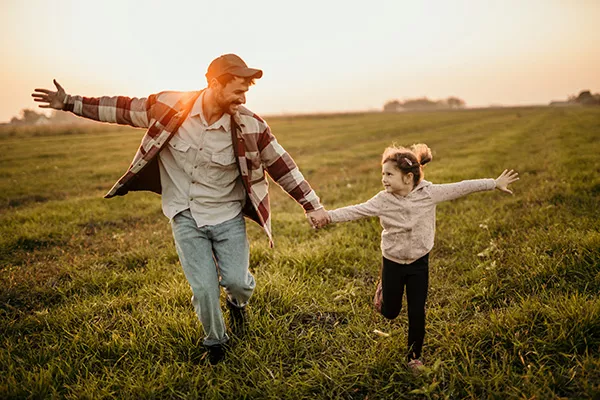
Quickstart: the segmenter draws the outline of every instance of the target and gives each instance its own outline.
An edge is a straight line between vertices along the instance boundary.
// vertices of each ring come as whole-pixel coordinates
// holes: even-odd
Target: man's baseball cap
[[[210,64],[205,75],[207,79],[217,78],[218,77],[225,74],[230,74],[238,77],[260,79],[263,74],[262,70],[258,69],[249,68],[245,62],[238,56],[234,54],[225,54],[213,60]]]

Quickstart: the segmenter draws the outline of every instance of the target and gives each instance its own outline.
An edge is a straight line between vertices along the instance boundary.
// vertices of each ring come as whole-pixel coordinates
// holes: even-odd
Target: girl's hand
[[[513,194],[513,192],[507,188],[509,184],[519,180],[518,173],[511,170],[509,171],[505,169],[499,177],[495,179],[496,188],[506,193]]]
[[[311,225],[314,229],[318,229],[323,227],[330,223],[330,217],[324,207],[320,209],[316,210],[310,212],[306,215]]]

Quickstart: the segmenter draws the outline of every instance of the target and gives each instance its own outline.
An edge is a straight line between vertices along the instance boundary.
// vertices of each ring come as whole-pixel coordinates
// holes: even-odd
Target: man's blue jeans
[[[249,249],[244,218],[241,213],[232,219],[217,225],[198,227],[189,210],[185,210],[174,217],[171,222],[176,247],[183,270],[193,292],[192,301],[199,319],[203,326],[205,334],[204,345],[212,345],[224,343],[229,339],[226,330],[220,303],[220,286],[224,288],[230,300],[235,304],[241,306],[245,305],[251,296],[255,287],[255,279],[248,270],[249,264]]]

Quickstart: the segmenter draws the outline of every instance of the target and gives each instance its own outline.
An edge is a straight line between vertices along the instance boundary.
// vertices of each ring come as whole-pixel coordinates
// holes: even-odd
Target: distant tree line
[[[569,96],[568,101],[570,103],[578,104],[583,105],[600,105],[600,93],[592,94],[589,90],[585,90],[580,92],[578,96]]]
[[[588,90],[583,90],[577,96],[573,95],[569,96],[566,101],[554,101],[550,102],[550,106],[600,106],[600,93],[593,94]]]
[[[73,114],[57,111],[53,111],[49,116],[43,113],[30,109],[22,109],[19,116],[14,117],[10,120],[10,124],[15,125],[35,125],[58,124],[74,124],[89,123],[88,121]]]
[[[464,100],[453,96],[445,99],[437,100],[431,100],[426,97],[414,99],[409,99],[404,101],[394,100],[385,103],[383,110],[385,112],[396,112],[406,110],[429,109],[457,109],[464,108],[466,104]]]

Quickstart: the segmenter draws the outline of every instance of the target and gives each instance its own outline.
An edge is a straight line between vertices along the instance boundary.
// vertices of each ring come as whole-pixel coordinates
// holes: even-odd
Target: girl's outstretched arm
[[[507,188],[508,185],[519,180],[518,173],[512,170],[504,170],[500,176],[495,180],[496,188],[506,193],[513,194],[513,192]]]
[[[378,216],[381,208],[382,201],[381,197],[384,192],[380,192],[368,201],[357,205],[350,206],[328,211],[330,222],[345,222],[367,217]]]
[[[497,188],[502,191],[512,194],[512,192],[507,187],[509,184],[514,182],[519,179],[518,174],[512,170],[506,170],[496,179],[484,179],[466,180],[458,183],[442,184],[437,184],[431,185],[430,193],[433,201],[436,203],[447,201],[462,197],[475,192],[490,190]]]

